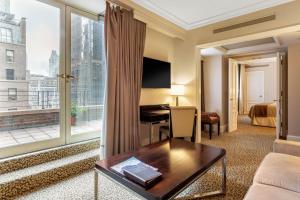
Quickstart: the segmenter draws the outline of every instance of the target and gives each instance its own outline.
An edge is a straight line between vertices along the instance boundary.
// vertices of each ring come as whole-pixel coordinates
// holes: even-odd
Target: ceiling
[[[253,59],[241,61],[238,62],[241,64],[245,64],[251,66],[255,66],[262,65],[270,63],[274,63],[277,62],[277,57],[271,57],[269,58]]]
[[[267,51],[276,51],[276,50],[285,48],[292,44],[300,44],[300,31],[296,31],[296,32],[285,33],[283,34],[271,37],[254,40],[238,43],[231,44],[218,47],[214,47],[201,50],[201,55],[205,56],[224,55],[236,55],[248,53]]]
[[[275,41],[273,37],[267,37],[269,38],[264,38],[255,40],[247,41],[244,42],[231,44],[221,46],[226,50],[231,50],[243,48],[254,46],[265,44],[272,43],[276,42]]]
[[[105,9],[105,0],[57,0],[64,3],[65,4],[76,7],[76,8],[80,8],[86,11],[97,14],[103,13]]]
[[[293,1],[294,0],[133,0],[134,2],[147,9],[170,21],[183,28],[188,30],[196,28],[239,16],[278,5],[286,3]]]
[[[131,0],[134,2],[150,11],[155,13],[160,16],[166,19],[187,30],[196,28],[214,23],[246,14],[267,8],[286,3],[293,1],[294,0],[208,0],[139,0]],[[69,5],[80,8],[89,12],[97,14],[103,13],[105,10],[105,0],[57,0]]]

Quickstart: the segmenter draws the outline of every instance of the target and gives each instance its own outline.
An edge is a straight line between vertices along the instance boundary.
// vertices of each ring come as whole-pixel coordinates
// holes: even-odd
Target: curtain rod
[[[106,2],[108,2],[116,6],[118,6],[122,8],[130,11],[134,10],[133,8],[117,0],[106,0]],[[105,13],[104,15],[105,11],[102,12],[104,13],[100,13],[99,16],[100,17],[104,17]]]

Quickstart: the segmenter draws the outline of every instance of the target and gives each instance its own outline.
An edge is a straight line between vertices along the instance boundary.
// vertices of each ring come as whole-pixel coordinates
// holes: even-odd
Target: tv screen
[[[168,62],[153,59],[145,57],[144,56],[143,64],[142,88],[170,88],[171,83],[171,64]]]

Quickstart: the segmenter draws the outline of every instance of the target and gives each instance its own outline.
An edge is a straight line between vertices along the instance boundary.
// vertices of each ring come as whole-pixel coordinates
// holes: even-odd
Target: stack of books
[[[158,169],[151,166],[133,157],[130,158],[118,164],[111,167],[111,169],[121,174],[127,178],[128,179],[146,188],[148,188],[152,186],[156,183],[161,180],[162,176],[162,175],[158,170]]]

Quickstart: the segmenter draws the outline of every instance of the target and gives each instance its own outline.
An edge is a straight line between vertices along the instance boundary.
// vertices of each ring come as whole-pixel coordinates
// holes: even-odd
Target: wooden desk
[[[193,143],[178,139],[169,139],[171,140],[166,140],[146,146],[137,151],[123,154],[115,156],[109,159],[96,162],[95,169],[95,199],[98,199],[98,173],[100,173],[107,177],[111,180],[123,186],[134,194],[143,199],[158,200],[173,199],[181,192],[202,176],[219,161],[222,160],[222,186],[221,190],[204,194],[199,194],[192,197],[195,198],[211,196],[221,194],[225,194],[226,190],[226,162],[225,164],[226,150],[206,145]],[[133,156],[138,159],[159,169],[159,170],[163,175],[163,179],[158,183],[149,189],[147,190],[111,170],[110,167],[127,159]]]
[[[153,131],[154,126],[152,125],[156,124],[160,124],[169,121],[169,117],[170,113],[169,106],[168,104],[162,104],[158,105],[148,105],[140,106],[140,117],[141,123],[145,124],[149,126],[149,144],[151,144],[154,130]]]

